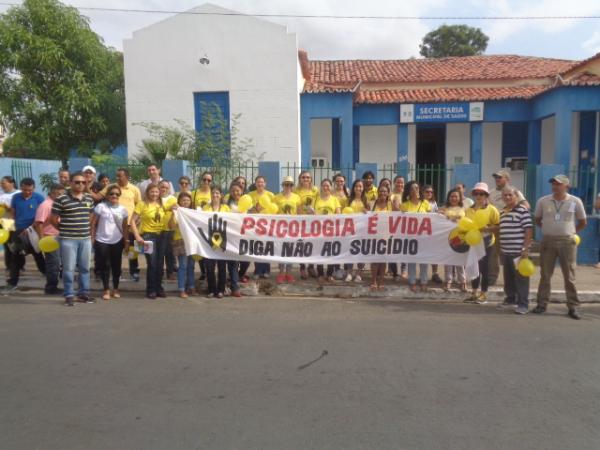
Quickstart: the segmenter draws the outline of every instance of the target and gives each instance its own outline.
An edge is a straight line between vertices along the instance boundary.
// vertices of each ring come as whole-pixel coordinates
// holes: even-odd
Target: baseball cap
[[[510,173],[508,170],[504,169],[500,169],[492,174],[493,177],[505,177],[510,178]]]
[[[90,171],[96,174],[96,170],[93,166],[89,165],[87,165],[82,168],[82,172]]]
[[[283,176],[282,184],[287,183],[294,183],[294,181],[293,177],[289,176],[285,176],[284,178]]]
[[[562,174],[559,174],[549,179],[549,181],[550,183],[555,182],[562,184],[568,185],[570,184],[570,180],[569,179],[566,175]]]

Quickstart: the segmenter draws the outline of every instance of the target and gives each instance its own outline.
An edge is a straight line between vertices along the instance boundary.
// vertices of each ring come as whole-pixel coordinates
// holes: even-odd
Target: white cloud
[[[591,53],[595,54],[600,52],[600,31],[596,31],[590,36],[591,37],[582,43],[582,48],[590,52]]]

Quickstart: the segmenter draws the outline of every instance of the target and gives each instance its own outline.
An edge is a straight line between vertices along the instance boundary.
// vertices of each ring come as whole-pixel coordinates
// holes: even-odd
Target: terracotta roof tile
[[[569,86],[600,86],[600,76],[589,72],[582,72],[567,80],[563,80],[562,85]]]
[[[433,59],[385,60],[355,60],[309,61],[311,80],[316,84],[322,83],[327,84],[348,83],[360,81],[367,83],[400,83],[433,82],[464,80],[492,80],[546,78],[567,71],[579,62],[575,61],[510,55],[482,55],[467,57],[453,57]]]
[[[355,103],[364,104],[407,103],[427,103],[431,102],[466,101],[505,100],[508,99],[528,99],[543,92],[549,88],[549,86],[522,86],[518,87],[482,88],[443,88],[421,89],[375,90],[361,90],[356,94],[354,99]]]

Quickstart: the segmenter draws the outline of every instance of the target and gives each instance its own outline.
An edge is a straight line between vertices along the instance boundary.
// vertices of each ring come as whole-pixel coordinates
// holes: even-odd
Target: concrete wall
[[[387,126],[362,126],[360,129],[360,162],[376,162],[381,165],[385,164],[387,165],[395,163],[397,158],[397,126],[393,125]]]
[[[40,181],[40,175],[48,173],[54,174],[57,181],[58,171],[62,165],[61,161],[47,160],[12,158],[8,157],[6,158],[0,158],[0,176],[8,175],[12,175],[11,171],[12,161],[19,161],[23,163],[31,165],[31,176],[36,183],[36,192],[44,194]]]
[[[554,164],[554,158],[555,126],[555,116],[551,116],[542,120],[541,143],[541,158],[540,160],[541,164]]]
[[[231,117],[240,113],[239,138],[253,138],[256,154],[264,153],[264,159],[286,162],[299,161],[299,76],[296,35],[287,33],[286,27],[247,16],[224,16],[189,14],[180,14],[135,32],[132,38],[124,41],[125,75],[128,144],[130,155],[139,152],[138,147],[146,132],[135,123],[154,122],[164,125],[174,125],[173,119],[181,119],[192,127],[194,123],[193,92],[229,91]],[[226,12],[227,10],[211,5],[204,5],[191,11],[206,12]],[[207,65],[201,65],[198,60],[206,55],[211,62]]]
[[[481,175],[482,181],[486,182],[490,186],[495,186],[494,180],[492,174],[502,166],[502,123],[483,123],[483,149]]]
[[[311,127],[312,157],[323,157],[328,159],[330,165],[332,162],[332,119],[313,119],[311,122]]]
[[[450,166],[454,165],[456,163],[462,164],[470,162],[470,123],[449,123],[446,127],[446,164]]]

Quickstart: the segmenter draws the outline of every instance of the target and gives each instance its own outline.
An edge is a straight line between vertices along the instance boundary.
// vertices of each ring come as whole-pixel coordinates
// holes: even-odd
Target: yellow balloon
[[[345,214],[352,214],[354,213],[354,209],[350,207],[345,207],[344,209],[343,207],[342,213]]]
[[[475,229],[476,226],[474,222],[470,219],[466,217],[464,217],[459,220],[458,225],[459,230],[466,232],[470,230]]]
[[[483,228],[489,224],[490,217],[490,213],[489,208],[484,208],[486,209],[479,209],[475,211],[474,218],[473,220],[477,228],[478,229],[479,229]]]
[[[260,196],[258,202],[260,206],[264,209],[267,209],[268,207],[271,203],[271,199],[265,194],[264,194]]]
[[[241,196],[238,202],[238,207],[239,211],[243,213],[248,211],[251,208],[253,203],[252,198],[248,195],[244,195],[242,196]]]
[[[194,254],[195,255],[191,255],[193,260],[195,261],[199,261],[203,258],[200,255]]]
[[[277,214],[279,210],[278,206],[274,203],[269,203],[265,209],[265,212],[269,214]]]
[[[581,243],[581,238],[576,233],[573,237],[573,239],[577,246]]]
[[[47,236],[39,240],[39,247],[42,252],[47,253],[51,253],[59,249],[59,243],[54,237],[50,236]]]
[[[9,231],[5,229],[0,229],[0,244],[2,244],[6,243],[9,238]]]
[[[519,261],[517,269],[520,274],[525,277],[529,277],[533,275],[535,271],[535,267],[531,259],[527,258],[523,258]]]
[[[482,241],[482,237],[481,232],[477,229],[471,229],[466,233],[465,238],[466,243],[471,246],[477,245]]]

